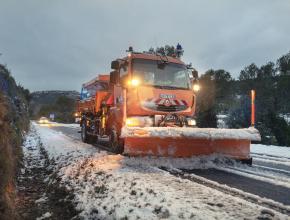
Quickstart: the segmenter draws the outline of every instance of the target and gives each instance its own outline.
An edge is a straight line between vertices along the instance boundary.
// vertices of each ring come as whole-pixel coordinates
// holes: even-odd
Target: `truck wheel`
[[[123,141],[120,139],[118,134],[116,130],[115,129],[111,129],[109,137],[109,142],[111,150],[115,153],[121,153],[119,154],[123,153],[123,149],[124,149],[123,145]]]
[[[82,122],[81,131],[81,138],[84,143],[89,143],[89,137],[87,133],[86,122],[84,121]]]
[[[239,161],[243,164],[246,164],[250,166],[252,166],[252,157],[248,159],[243,159]]]
[[[96,136],[89,135],[87,132],[86,122],[85,121],[82,123],[81,130],[81,137],[83,142],[85,143],[92,144],[97,143],[98,139],[98,137]]]

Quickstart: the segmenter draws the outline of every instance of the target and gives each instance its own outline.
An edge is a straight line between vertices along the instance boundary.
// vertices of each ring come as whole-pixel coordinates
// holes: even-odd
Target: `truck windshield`
[[[180,64],[172,63],[168,63],[164,64],[162,68],[158,67],[158,63],[162,61],[147,60],[135,59],[133,62],[133,77],[140,80],[141,85],[153,86],[155,87],[167,89],[187,89],[185,90],[191,89],[191,84],[189,76],[189,71],[184,65]]]
[[[94,96],[95,96],[96,92],[99,91],[108,90],[108,85],[107,83],[99,82],[95,82],[95,83],[85,86],[83,86],[81,90],[80,97],[81,100],[88,99]]]

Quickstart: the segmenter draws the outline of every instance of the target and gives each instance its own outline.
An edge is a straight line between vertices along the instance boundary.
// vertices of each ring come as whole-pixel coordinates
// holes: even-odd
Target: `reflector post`
[[[251,126],[254,127],[255,125],[255,90],[251,90]]]

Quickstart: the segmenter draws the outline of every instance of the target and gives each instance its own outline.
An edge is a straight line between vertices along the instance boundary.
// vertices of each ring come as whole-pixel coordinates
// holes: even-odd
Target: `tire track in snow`
[[[264,172],[259,169],[260,170],[255,169],[242,167],[243,168],[235,167],[231,167],[227,166],[225,167],[216,167],[217,170],[223,171],[241,176],[248,178],[251,178],[265,182],[266,182],[279,186],[283,186],[290,189],[290,180],[287,175],[276,175],[280,173],[276,172],[272,172],[274,171],[268,172]]]
[[[287,157],[277,156],[265,154],[255,153],[251,153],[251,155],[253,158],[254,160],[255,158],[262,159],[266,159],[270,161],[281,162],[286,163],[290,163],[290,158]]]
[[[290,171],[282,169],[278,169],[278,168],[271,167],[260,165],[253,164],[252,166],[266,171],[269,171],[278,173],[283,174],[290,177]]]
[[[160,169],[166,171],[172,175],[195,182],[202,185],[212,188],[219,191],[233,196],[238,197],[252,203],[257,204],[266,208],[270,208],[271,209],[290,216],[290,200],[288,205],[289,206],[287,206],[283,204],[278,201],[275,201],[268,198],[263,198],[257,195],[244,191],[241,190],[243,189],[238,189],[229,185],[229,186],[224,183],[219,182],[212,179],[206,178],[202,175],[195,174],[197,172],[202,170],[195,170],[195,172],[191,170],[191,171],[182,170],[174,169],[170,169],[165,167],[161,167]],[[217,171],[219,170],[209,169],[212,170]],[[220,178],[223,179],[228,179],[226,178]],[[288,195],[290,194],[286,194],[286,196]],[[209,170],[204,170],[207,171]]]
[[[266,159],[261,159],[255,158],[253,161],[253,166],[258,165],[258,166],[262,166],[276,169],[280,170],[284,170],[285,171],[290,172],[290,164],[288,165],[282,162],[272,161],[270,161]]]
[[[58,126],[54,126],[56,127],[51,127],[51,129],[55,130],[62,133],[63,134],[71,138],[76,141],[82,141],[81,138],[81,136],[79,132],[80,130],[80,128],[68,127]],[[100,138],[97,143],[93,144],[92,145],[102,150],[106,150],[108,153],[109,154],[114,154],[110,148],[109,149],[108,142],[108,138]]]
[[[273,155],[269,154],[261,153],[250,153],[253,155],[264,156],[277,159],[277,158],[280,159],[282,158],[283,159],[290,161],[290,157],[280,156]]]

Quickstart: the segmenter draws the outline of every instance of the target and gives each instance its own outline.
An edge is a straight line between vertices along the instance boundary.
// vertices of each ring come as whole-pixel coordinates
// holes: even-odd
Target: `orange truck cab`
[[[170,114],[170,117],[176,117],[183,122],[188,123],[187,119],[191,120],[191,124],[194,124],[193,119],[195,108],[195,93],[193,92],[191,70],[178,58],[168,57],[164,57],[155,54],[137,53],[130,53],[127,57],[112,62],[112,68],[115,69],[111,74],[111,78],[114,89],[114,99],[117,109],[123,109],[118,117],[123,118],[123,125],[134,126],[158,126],[164,116]]]

